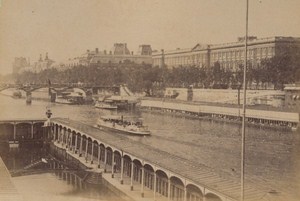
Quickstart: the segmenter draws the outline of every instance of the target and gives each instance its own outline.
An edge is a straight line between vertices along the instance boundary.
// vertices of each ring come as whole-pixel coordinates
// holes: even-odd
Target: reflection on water
[[[91,201],[94,200],[108,200],[106,201],[120,200],[120,198],[115,195],[102,184],[87,184],[84,179],[88,173],[83,170],[77,169],[73,167],[66,167],[64,162],[61,162],[53,157],[49,156],[48,148],[40,144],[30,144],[24,145],[19,148],[9,148],[7,143],[0,143],[0,155],[9,170],[13,176],[12,180],[18,191],[23,197],[25,201],[34,201],[41,200],[48,201],[87,200]]]
[[[47,201],[79,201],[108,200],[120,200],[111,193],[109,193],[108,189],[100,187],[82,186],[81,188],[69,183],[53,173],[44,173],[44,174],[24,176],[20,177],[14,177],[13,181],[18,190],[23,196],[25,201],[36,201],[40,200]]]
[[[142,146],[150,146],[157,149],[174,154],[178,157],[186,158],[192,161],[197,165],[204,165],[212,168],[217,172],[223,175],[239,182],[240,172],[240,144],[241,126],[238,124],[234,124],[203,120],[198,120],[165,114],[161,114],[152,112],[142,112],[139,114],[143,117],[145,125],[148,125],[153,134],[148,137],[137,137],[123,135],[127,138],[134,140]],[[276,190],[282,194],[291,194],[299,197],[300,187],[300,136],[299,131],[295,132],[290,132],[279,130],[262,128],[253,126],[246,129],[246,164],[245,171],[246,181],[266,191]],[[25,100],[17,100],[7,97],[0,97],[1,101],[1,108],[0,119],[7,117],[44,117],[45,109],[49,105],[53,113],[53,117],[64,117],[94,125],[98,117],[101,115],[111,114],[111,111],[96,109],[92,106],[85,105],[79,106],[75,106],[56,104],[51,104],[44,102],[33,101],[31,106],[26,106]],[[137,114],[133,110],[128,113],[121,113],[127,115]]]

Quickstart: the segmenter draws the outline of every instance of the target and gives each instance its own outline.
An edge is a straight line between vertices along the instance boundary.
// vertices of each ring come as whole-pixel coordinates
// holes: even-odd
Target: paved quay
[[[189,160],[146,145],[141,146],[139,143],[123,136],[119,135],[115,135],[111,132],[105,132],[90,125],[68,119],[55,118],[51,121],[59,127],[67,129],[78,134],[87,136],[87,138],[91,138],[91,142],[98,141],[98,145],[102,143],[113,148],[115,150],[119,150],[123,153],[137,158],[143,162],[143,164],[151,164],[153,167],[167,171],[171,175],[180,178],[186,183],[191,183],[200,186],[205,191],[214,193],[222,197],[222,200],[239,200],[240,194],[240,184],[236,182],[223,177],[215,172],[211,169],[200,164],[195,161]],[[112,185],[121,190],[130,197],[134,197],[134,200],[139,200],[148,198],[153,201],[153,196],[150,196],[153,191],[145,187],[144,198],[141,198],[140,191],[135,195],[135,190],[130,192],[130,185],[127,185],[127,179],[124,175],[124,183],[120,184],[116,173],[113,179],[108,173],[104,173],[103,178],[108,180]],[[264,200],[266,193],[254,187],[254,184],[248,183],[245,186],[245,200],[254,201]],[[168,198],[157,193],[156,200],[163,200]],[[80,157],[83,163],[86,163],[84,157]],[[138,189],[142,186],[138,184],[134,189]],[[96,164],[91,164],[94,168],[98,168]],[[149,197],[145,195],[149,195],[148,190],[150,193]],[[103,167],[103,163],[99,165]],[[75,147],[79,147],[76,144]],[[71,152],[69,153],[75,155]]]
[[[16,188],[11,179],[11,178],[10,174],[5,165],[1,157],[0,158],[0,200],[3,201],[22,201],[23,199],[22,197],[18,192]]]

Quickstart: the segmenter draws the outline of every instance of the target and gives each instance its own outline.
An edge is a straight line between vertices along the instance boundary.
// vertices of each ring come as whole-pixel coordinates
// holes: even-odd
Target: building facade
[[[152,50],[150,45],[140,45],[137,54],[133,54],[128,48],[126,43],[115,43],[113,47],[110,51],[106,51],[106,50],[101,51],[97,48],[96,47],[94,51],[87,50],[85,53],[78,57],[71,59],[67,60],[67,61],[60,65],[62,69],[71,68],[75,66],[93,66],[101,64],[117,64],[121,63],[128,62],[139,64],[152,64]]]
[[[245,54],[245,43],[244,38],[238,38],[237,42],[232,43],[209,45],[198,44],[192,48],[184,49],[178,49],[170,51],[158,52],[153,52],[153,66],[161,66],[163,65],[168,68],[183,66],[193,65],[201,67],[208,67],[213,66],[216,62],[220,63],[221,67],[229,70],[236,71],[241,63],[242,65],[244,60]],[[284,53],[288,51],[295,48],[300,49],[300,38],[288,37],[274,37],[258,39],[257,37],[248,37],[248,48],[247,59],[252,65],[257,66],[261,63],[262,60],[274,57],[275,55],[279,55]]]

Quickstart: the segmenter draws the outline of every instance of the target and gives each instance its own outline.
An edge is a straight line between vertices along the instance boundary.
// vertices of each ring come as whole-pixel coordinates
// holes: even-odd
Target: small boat
[[[57,96],[55,100],[56,103],[69,104],[76,104],[74,103],[73,102],[72,100],[67,98],[68,97],[58,96]]]
[[[69,104],[82,104],[83,102],[83,96],[77,93],[68,93],[64,94],[64,93],[61,95],[56,97],[55,101],[56,103]]]
[[[105,109],[117,109],[117,105],[110,103],[112,104],[108,103],[102,102],[97,101],[95,105],[96,108]]]
[[[22,98],[22,93],[19,91],[14,91],[12,97],[15,98]]]
[[[97,126],[98,128],[103,129],[107,129],[116,131],[128,134],[135,135],[139,135],[143,136],[150,135],[151,133],[147,126],[144,126],[142,122],[141,118],[119,116],[109,115],[107,116],[102,116],[98,119]]]

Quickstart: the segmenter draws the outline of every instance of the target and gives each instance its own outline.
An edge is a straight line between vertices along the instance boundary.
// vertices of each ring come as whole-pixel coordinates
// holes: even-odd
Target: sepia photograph
[[[0,0],[0,201],[300,201],[300,12],[300,0]]]

